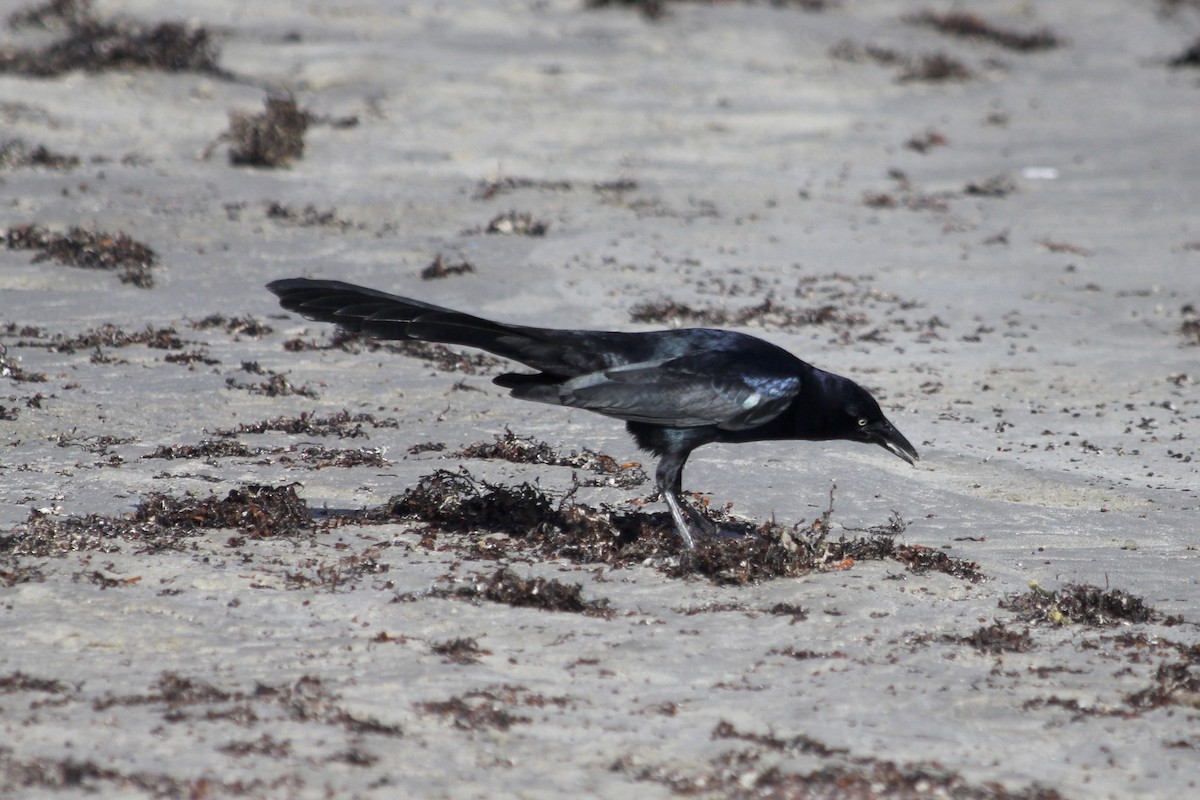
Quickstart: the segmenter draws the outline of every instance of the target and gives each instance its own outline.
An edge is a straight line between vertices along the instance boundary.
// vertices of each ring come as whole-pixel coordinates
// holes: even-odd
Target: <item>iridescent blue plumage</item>
[[[655,478],[686,547],[694,546],[685,511],[703,528],[707,522],[696,510],[680,503],[682,470],[692,450],[707,443],[776,440],[848,440],[878,444],[911,464],[918,458],[915,450],[887,419],[870,393],[849,379],[817,369],[775,345],[740,332],[711,329],[686,329],[640,333],[536,328],[499,323],[433,305],[337,281],[286,278],[268,285],[283,307],[309,317],[382,338],[431,341],[479,348],[532,367],[534,373],[505,373],[493,379],[516,398],[589,410],[623,420],[640,447],[660,457]]]

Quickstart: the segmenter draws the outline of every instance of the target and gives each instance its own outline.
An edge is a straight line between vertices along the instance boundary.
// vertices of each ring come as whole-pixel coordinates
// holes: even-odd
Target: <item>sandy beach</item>
[[[738,2],[586,3],[582,0],[265,3],[109,1],[0,6],[0,593],[0,794],[5,797],[288,798],[1180,798],[1200,793],[1200,310],[1200,4],[1193,2]],[[683,488],[756,536],[703,542],[697,562],[682,562],[663,504],[654,500],[653,462],[613,419],[513,400],[490,380],[509,366],[471,351],[358,340],[281,310],[265,283],[295,276],[341,279],[518,324],[621,330],[710,325],[744,330],[868,387],[922,456],[915,468],[864,444],[786,442],[702,447],[689,461]]]

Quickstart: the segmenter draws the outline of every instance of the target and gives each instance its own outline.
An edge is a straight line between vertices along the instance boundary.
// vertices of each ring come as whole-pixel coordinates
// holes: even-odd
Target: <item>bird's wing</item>
[[[800,377],[794,373],[756,367],[735,352],[710,352],[614,367],[575,377],[561,384],[559,398],[563,405],[581,408],[626,420],[675,427],[715,426],[728,430],[741,430],[756,427],[778,416],[796,397],[801,387]]]

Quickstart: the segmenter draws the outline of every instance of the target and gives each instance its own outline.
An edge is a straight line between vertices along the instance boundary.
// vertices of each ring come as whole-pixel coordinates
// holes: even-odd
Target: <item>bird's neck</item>
[[[815,369],[786,415],[791,429],[790,438],[817,441],[838,437],[830,432],[839,428],[828,418],[831,412],[841,406],[833,400],[837,395],[837,384],[844,379],[834,374]]]

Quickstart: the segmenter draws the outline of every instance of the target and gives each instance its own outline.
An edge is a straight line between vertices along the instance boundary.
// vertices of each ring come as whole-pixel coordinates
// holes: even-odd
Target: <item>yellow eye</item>
[[[865,418],[858,418],[857,423],[858,427],[862,428],[868,426],[868,420]]]

